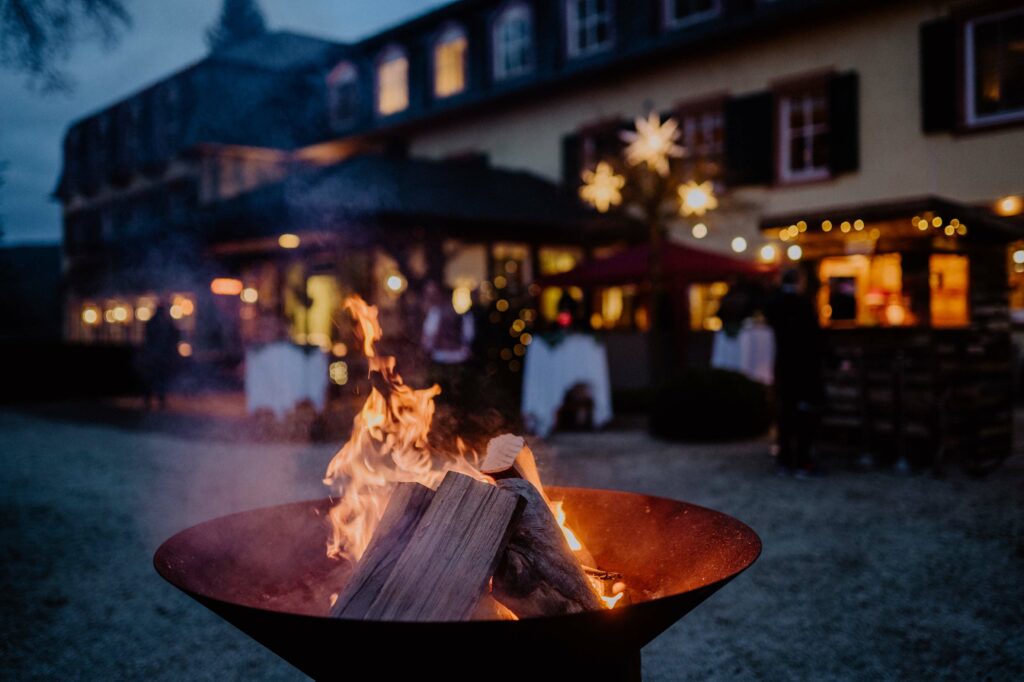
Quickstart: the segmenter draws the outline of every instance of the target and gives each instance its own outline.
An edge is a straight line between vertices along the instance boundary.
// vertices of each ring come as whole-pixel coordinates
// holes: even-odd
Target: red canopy
[[[670,280],[693,282],[717,281],[740,275],[757,275],[772,271],[772,266],[733,258],[716,253],[675,243],[665,243],[662,247],[663,268],[666,278]],[[541,284],[553,286],[584,285],[613,285],[644,282],[649,274],[649,245],[645,244],[628,248],[607,258],[587,261],[570,271],[542,278]]]

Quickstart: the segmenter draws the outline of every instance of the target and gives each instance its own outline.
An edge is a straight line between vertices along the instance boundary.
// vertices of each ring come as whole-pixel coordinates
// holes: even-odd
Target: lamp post
[[[678,143],[680,132],[678,122],[670,117],[663,121],[658,114],[652,113],[645,117],[636,117],[633,130],[620,132],[620,136],[625,145],[623,158],[615,163],[605,160],[600,161],[593,170],[584,170],[579,194],[581,198],[602,213],[615,208],[638,216],[646,226],[649,249],[648,273],[650,297],[648,320],[649,358],[652,388],[656,388],[670,376],[668,360],[671,313],[663,257],[667,218],[678,216],[702,216],[719,206],[710,180],[698,183],[694,178],[682,178],[679,164],[672,161],[684,158],[685,150]]]

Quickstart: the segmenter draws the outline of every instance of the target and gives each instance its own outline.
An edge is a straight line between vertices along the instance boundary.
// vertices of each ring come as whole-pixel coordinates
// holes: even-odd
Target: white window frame
[[[982,115],[977,114],[975,104],[975,69],[974,30],[977,24],[984,23],[996,22],[1012,15],[1024,13],[1024,9],[1018,8],[1013,8],[1006,11],[972,18],[964,22],[964,115],[966,127],[981,127],[1024,120],[1024,107],[1018,110],[994,114]]]
[[[395,115],[407,110],[410,104],[409,77],[409,62],[407,50],[398,45],[392,44],[381,50],[376,61],[375,70],[375,88],[374,109],[378,116],[385,117]],[[382,96],[384,92],[382,80],[382,70],[386,65],[398,61],[404,62],[404,105],[384,111],[382,107]]]
[[[831,178],[831,170],[828,165],[817,167],[810,165],[813,160],[813,146],[811,141],[818,135],[828,133],[830,126],[827,95],[824,91],[815,89],[779,93],[776,109],[778,131],[778,178],[783,184],[822,180]],[[800,129],[800,136],[809,141],[805,145],[805,167],[800,170],[792,170],[791,143],[794,136],[793,131],[789,124],[791,112],[795,104],[803,108],[804,122]],[[813,119],[814,99],[824,99],[826,111],[826,124],[814,124]]]
[[[678,114],[681,135],[679,140],[685,151],[687,158],[704,160],[714,158],[721,161],[724,156],[724,144],[725,124],[724,107],[719,105],[697,106],[684,110]],[[695,148],[700,144],[715,145],[714,139],[706,140],[708,132],[718,128],[722,138],[717,149],[712,150],[710,154]]]
[[[357,110],[351,111],[348,117],[338,117],[338,106],[340,102],[340,89],[352,87],[358,88],[359,75],[357,66],[351,60],[345,60],[336,65],[327,76],[329,119],[330,124],[333,129],[345,127],[353,123],[358,116]],[[355,96],[355,109],[358,109],[359,96],[357,90]]]
[[[678,29],[697,24],[720,16],[722,11],[722,0],[714,0],[712,7],[705,11],[691,14],[681,19],[676,17],[675,7],[680,0],[664,0],[662,1],[664,27],[671,29]]]
[[[438,99],[444,99],[458,95],[466,91],[468,87],[468,33],[460,24],[451,23],[446,25],[438,34],[432,45],[433,96]],[[441,49],[458,41],[463,41],[463,49],[459,66],[461,70],[461,87],[445,92],[439,90],[441,79],[439,52]]]
[[[492,22],[492,72],[495,80],[505,80],[531,73],[533,69],[533,55],[534,45],[532,8],[523,2],[510,2],[500,9]],[[516,34],[514,41],[507,41],[503,31],[504,27],[514,23],[525,24],[525,33]],[[519,55],[525,55],[525,60],[516,68],[508,68],[506,56],[513,52]]]
[[[606,8],[603,13],[597,12],[594,6],[597,0],[565,0],[563,5],[566,22],[566,52],[570,58],[577,58],[600,53],[610,48],[615,42],[614,30],[615,6],[614,0],[606,0]],[[581,46],[578,39],[582,29],[589,35],[593,34],[596,41],[597,26],[604,20],[608,23],[607,39],[601,43],[594,42],[585,47]],[[584,20],[585,26],[579,25],[576,9],[580,2],[586,3],[590,10]]]

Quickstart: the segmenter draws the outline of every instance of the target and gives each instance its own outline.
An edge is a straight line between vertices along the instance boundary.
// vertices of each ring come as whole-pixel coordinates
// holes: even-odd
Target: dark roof
[[[861,219],[868,223],[903,219],[929,212],[952,219],[956,218],[970,228],[969,235],[1010,241],[1024,238],[1024,225],[1020,221],[995,215],[989,209],[935,196],[924,196],[911,198],[811,210],[796,213],[763,216],[759,227],[764,230],[789,226],[802,220],[807,222],[809,230],[818,231],[823,220],[831,220],[834,224]]]
[[[431,226],[472,233],[486,227],[491,235],[495,227],[503,226],[512,231],[555,231],[563,237],[568,233],[587,234],[623,233],[624,223],[601,216],[583,208],[578,201],[551,182],[531,173],[493,168],[481,160],[427,160],[368,153],[329,167],[292,175],[277,185],[262,188],[223,203],[215,213],[219,241],[282,232],[286,224],[290,230],[338,230],[406,225]]]
[[[286,31],[274,31],[215,52],[207,56],[208,60],[239,64],[274,71],[289,71],[324,66],[337,56],[343,45],[337,41]]]

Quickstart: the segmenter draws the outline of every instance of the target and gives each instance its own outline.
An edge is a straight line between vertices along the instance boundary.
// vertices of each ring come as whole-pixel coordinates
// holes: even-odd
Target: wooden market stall
[[[821,324],[827,329],[831,355],[826,374],[828,403],[820,436],[824,443],[842,446],[877,461],[897,461],[940,469],[953,459],[971,471],[986,471],[1008,457],[1012,443],[1012,352],[1008,288],[1008,243],[1021,237],[1022,228],[979,208],[930,197],[915,200],[766,218],[761,225],[767,237],[779,240],[781,251],[806,272],[810,294],[815,296]]]

